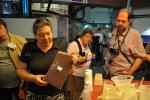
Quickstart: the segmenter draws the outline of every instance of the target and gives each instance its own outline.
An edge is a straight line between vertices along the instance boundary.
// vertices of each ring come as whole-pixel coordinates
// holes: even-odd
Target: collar
[[[123,33],[118,33],[118,36],[123,36],[124,37],[128,32],[130,28],[129,26]]]
[[[36,41],[37,41],[36,38],[33,42],[33,46],[34,44],[33,49],[35,50],[39,50],[41,49],[37,46]],[[52,47],[47,51],[51,50],[56,49],[58,50],[58,48],[55,44],[53,40],[53,44]]]

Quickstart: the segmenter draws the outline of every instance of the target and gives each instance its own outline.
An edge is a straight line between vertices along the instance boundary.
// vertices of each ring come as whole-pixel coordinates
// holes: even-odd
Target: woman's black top
[[[46,74],[55,56],[58,51],[58,49],[53,46],[52,47],[51,49],[46,52],[46,53],[42,51],[37,47],[36,42],[35,40],[34,42],[30,42],[25,44],[22,51],[20,58],[21,61],[27,64],[27,69],[28,67],[29,72],[35,75],[39,74],[44,75]],[[27,87],[28,90],[34,93],[43,95],[47,95],[52,96],[62,92],[62,90],[60,90],[53,86],[49,84],[47,86],[43,87],[39,86],[34,83],[30,83],[30,81]]]

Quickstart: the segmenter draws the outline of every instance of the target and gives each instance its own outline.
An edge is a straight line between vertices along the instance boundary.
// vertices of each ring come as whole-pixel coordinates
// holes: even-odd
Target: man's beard
[[[119,26],[117,30],[119,34],[120,32],[120,34],[125,32],[126,29],[120,27]]]

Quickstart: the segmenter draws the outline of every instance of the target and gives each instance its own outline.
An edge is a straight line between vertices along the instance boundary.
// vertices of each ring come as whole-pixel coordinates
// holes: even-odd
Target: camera
[[[109,51],[110,54],[115,55],[119,55],[119,48],[110,48]]]

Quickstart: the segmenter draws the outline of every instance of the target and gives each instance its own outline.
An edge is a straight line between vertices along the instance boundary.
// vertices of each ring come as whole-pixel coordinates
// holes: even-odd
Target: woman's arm
[[[20,61],[18,64],[17,69],[16,67],[16,72],[19,77],[28,82],[32,82],[40,86],[46,86],[47,84],[47,82],[43,81],[43,77],[44,79],[45,75],[34,75],[28,72],[27,68],[27,64],[23,62]]]
[[[26,81],[33,82],[34,76],[34,75],[28,72],[27,68],[27,64],[20,61],[19,61],[16,71],[18,76],[24,80]]]

